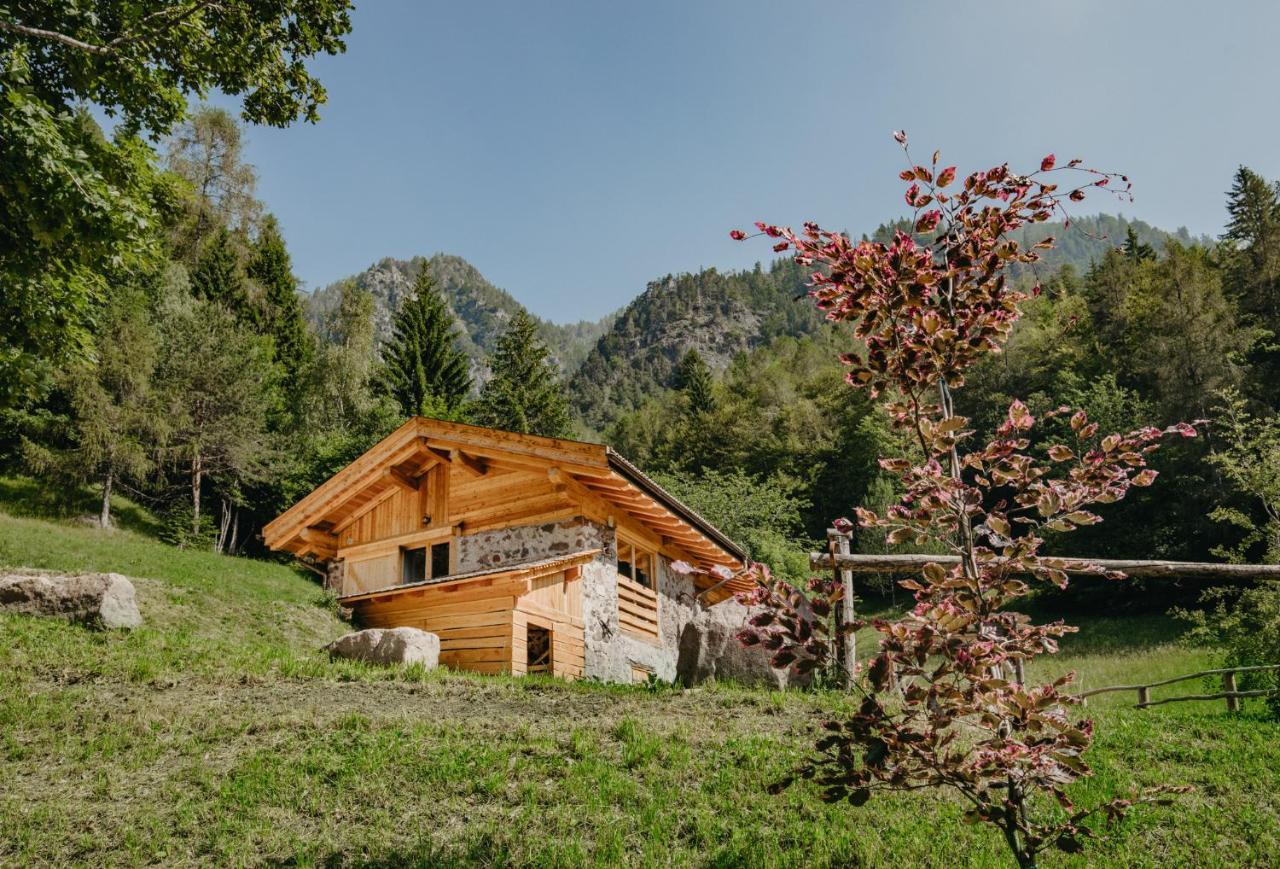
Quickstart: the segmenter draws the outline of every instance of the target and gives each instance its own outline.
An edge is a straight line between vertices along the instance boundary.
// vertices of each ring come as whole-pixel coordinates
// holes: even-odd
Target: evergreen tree
[[[90,483],[100,491],[99,524],[105,528],[112,526],[111,507],[113,494],[122,483],[140,483],[153,466],[153,455],[156,445],[163,440],[166,422],[155,399],[151,381],[158,354],[158,336],[147,310],[144,292],[125,286],[113,293],[98,333],[96,361],[85,361],[62,368],[55,378],[55,391],[65,412],[40,416],[45,423],[33,438],[24,440],[22,453],[29,468],[68,490]]]
[[[241,123],[226,109],[201,105],[180,127],[169,143],[166,164],[169,170],[186,181],[189,186],[189,194],[183,203],[184,212],[171,228],[173,247],[179,259],[189,262],[215,228],[225,226],[247,234],[255,224],[263,206],[256,196],[256,170],[243,159],[243,133]]]
[[[424,265],[415,282],[414,293],[404,301],[394,320],[391,340],[384,345],[383,388],[398,404],[406,415],[455,417],[471,388],[468,360],[457,344],[459,336],[444,299]]]
[[[571,419],[565,394],[547,348],[537,336],[537,323],[524,311],[520,309],[513,318],[510,327],[499,340],[491,364],[493,375],[483,388],[476,411],[476,419],[480,424],[511,431],[555,437],[567,437],[571,432]]]
[[[1249,397],[1275,409],[1280,408],[1280,188],[1269,184],[1257,174],[1243,166],[1238,169],[1228,196],[1229,219],[1224,241],[1225,287],[1242,311],[1263,333],[1249,354],[1250,370],[1246,379],[1246,391]]]
[[[682,358],[677,371],[676,385],[684,393],[694,413],[699,414],[715,410],[715,400],[712,376],[710,370],[696,349],[689,349]]]
[[[274,339],[276,359],[283,368],[287,390],[295,401],[302,386],[303,375],[312,363],[315,352],[314,342],[308,330],[297,288],[297,281],[291,270],[291,261],[275,216],[269,215],[262,222],[247,273],[262,288],[265,331]]]
[[[1130,225],[1126,232],[1126,240],[1122,248],[1126,256],[1137,261],[1155,260],[1156,254],[1154,247],[1141,241],[1134,227]]]
[[[195,297],[219,304],[235,315],[237,320],[258,330],[261,326],[261,314],[250,298],[239,247],[231,232],[224,226],[220,226],[211,236],[203,248],[191,276],[191,287]]]
[[[1237,171],[1228,195],[1228,226],[1223,238],[1229,243],[1228,265],[1229,279],[1245,312],[1266,317],[1274,322],[1280,318],[1280,263],[1280,196],[1276,188],[1246,167],[1241,166]]]

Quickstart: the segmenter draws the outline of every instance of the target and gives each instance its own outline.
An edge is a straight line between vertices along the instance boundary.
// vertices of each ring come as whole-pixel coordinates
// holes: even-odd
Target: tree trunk
[[[112,470],[108,470],[103,480],[101,507],[99,521],[102,528],[111,528],[111,523],[110,507],[112,492],[114,475]]]
[[[228,554],[236,555],[238,551],[239,507],[233,507],[233,519],[232,524],[231,539],[227,550]]]
[[[192,531],[193,537],[198,537],[200,532],[200,510],[202,478],[203,474],[202,458],[198,450],[193,457],[191,465],[191,490],[193,515],[192,516]]]
[[[214,542],[214,551],[220,554],[226,553],[230,520],[230,507],[227,500],[224,497],[221,501],[221,515],[218,534]]]

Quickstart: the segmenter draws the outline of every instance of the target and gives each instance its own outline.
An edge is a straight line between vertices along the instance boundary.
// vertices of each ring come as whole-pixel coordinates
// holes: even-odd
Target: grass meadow
[[[286,566],[176,549],[153,540],[146,512],[126,505],[127,527],[106,533],[49,510],[17,483],[0,484],[0,566],[115,571],[134,577],[146,625],[131,633],[95,633],[73,625],[12,615],[0,617],[0,864],[356,866],[586,865],[689,866],[1010,866],[993,831],[960,823],[962,807],[952,797],[914,794],[877,798],[861,808],[825,805],[804,785],[770,797],[764,789],[802,756],[815,723],[849,701],[838,693],[766,691],[716,683],[694,691],[494,677],[330,662],[319,647],[347,629],[313,580]],[[1112,694],[1089,704],[1100,735],[1088,758],[1097,774],[1073,788],[1078,802],[1157,783],[1193,784],[1198,789],[1172,807],[1141,809],[1080,856],[1045,855],[1041,866],[1272,866],[1280,853],[1280,724],[1264,719],[1260,704],[1231,715],[1220,702],[1189,702],[1136,711],[1128,695]],[[1213,651],[1179,646],[1176,626],[1162,616],[1090,618],[1034,676],[1077,670],[1084,687],[1160,679],[1212,665]],[[1195,680],[1156,695],[1201,691]]]

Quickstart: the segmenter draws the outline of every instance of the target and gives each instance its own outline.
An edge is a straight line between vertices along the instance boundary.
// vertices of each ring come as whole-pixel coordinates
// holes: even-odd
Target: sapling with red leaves
[[[1150,486],[1157,476],[1146,461],[1165,435],[1196,436],[1191,424],[1099,436],[1085,412],[1061,407],[1042,416],[1069,420],[1070,435],[1039,450],[1031,447],[1039,421],[1021,401],[1014,401],[989,443],[977,443],[968,419],[956,413],[953,392],[964,386],[966,371],[984,354],[999,352],[1026,301],[1040,289],[1022,290],[1007,276],[1009,265],[1035,263],[1052,238],[1024,247],[1019,230],[1065,214],[1065,205],[1102,188],[1129,199],[1129,179],[1048,156],[1026,175],[1002,164],[957,180],[956,167],[914,163],[902,132],[894,134],[907,157],[905,201],[913,211],[910,231],[897,231],[890,241],[860,241],[807,222],[801,231],[759,222],[759,232],[812,271],[809,293],[830,321],[850,325],[856,349],[842,356],[849,383],[881,398],[894,427],[906,433],[915,456],[882,458],[881,467],[901,477],[902,499],[882,515],[858,508],[860,526],[885,530],[889,544],[942,542],[960,558],[953,568],[930,562],[919,577],[901,583],[915,594],[916,606],[901,619],[870,622],[883,637],[858,689],[865,695],[855,714],[827,722],[811,757],[777,788],[799,777],[818,783],[825,799],[863,805],[876,792],[950,787],[967,803],[966,819],[998,827],[1020,867],[1031,866],[1043,850],[1078,851],[1095,816],[1116,822],[1134,802],[1162,802],[1184,788],[1166,787],[1084,808],[1069,799],[1067,786],[1090,771],[1082,756],[1093,740],[1093,724],[1073,716],[1072,673],[1042,685],[1024,682],[1025,663],[1040,655],[1056,653],[1060,637],[1077,630],[1060,622],[1037,624],[1009,608],[1040,582],[1065,588],[1070,572],[1124,577],[1087,562],[1040,555],[1046,531],[1064,533],[1101,521],[1092,507],[1119,501],[1134,486]],[[805,672],[830,667],[841,632],[863,626],[834,624],[830,616],[843,594],[838,583],[815,579],[807,594],[771,576],[764,566],[752,565],[757,588],[740,599],[757,610],[739,640],[773,651],[773,665]]]

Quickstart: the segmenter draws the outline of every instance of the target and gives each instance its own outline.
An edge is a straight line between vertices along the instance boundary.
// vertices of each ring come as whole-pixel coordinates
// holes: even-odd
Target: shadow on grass
[[[82,518],[96,520],[101,507],[100,494],[88,487],[69,490],[63,490],[35,479],[20,477],[1,477],[0,482],[0,508],[14,516],[66,522],[75,521]],[[155,538],[161,530],[160,524],[148,510],[122,496],[112,498],[112,518],[117,527]]]

